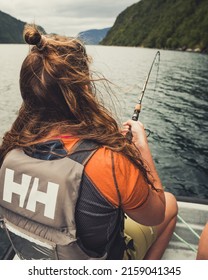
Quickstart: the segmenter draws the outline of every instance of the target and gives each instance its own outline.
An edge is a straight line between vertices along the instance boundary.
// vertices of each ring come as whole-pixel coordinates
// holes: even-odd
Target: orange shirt
[[[122,154],[117,152],[113,152],[114,157],[114,161],[115,173],[118,187],[121,197],[122,208],[125,210],[128,210],[136,208],[143,204],[147,198],[149,190],[149,188],[147,184],[144,180],[143,176],[137,167],[132,163]],[[90,159],[86,165],[85,171],[88,176],[92,181],[103,196],[114,205],[118,207],[119,201],[117,193],[113,176],[112,167],[111,150],[105,147],[100,147]],[[70,151],[73,145],[80,139],[77,138],[64,136],[60,137],[65,146],[66,150]]]

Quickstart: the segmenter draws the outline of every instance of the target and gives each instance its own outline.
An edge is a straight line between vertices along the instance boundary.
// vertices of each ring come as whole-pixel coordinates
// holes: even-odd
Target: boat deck
[[[195,260],[198,246],[199,239],[196,235],[200,236],[202,230],[205,224],[208,220],[208,206],[205,202],[199,203],[199,201],[196,203],[188,201],[178,201],[179,208],[178,219],[176,227],[175,232],[163,257],[164,260]]]

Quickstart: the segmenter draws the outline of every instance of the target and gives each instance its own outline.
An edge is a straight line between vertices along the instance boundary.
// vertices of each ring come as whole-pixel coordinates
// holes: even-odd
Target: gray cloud
[[[6,1],[2,1],[0,5],[0,10],[9,14],[23,21],[30,22],[34,22],[42,26],[48,33],[53,32],[73,36],[77,35],[81,31],[92,29],[98,29],[112,26],[118,14],[131,5],[139,1],[137,0],[107,0],[103,1],[95,0],[34,0],[31,1],[27,0],[8,0]]]
[[[59,5],[57,9],[58,14],[59,12],[63,15],[65,15],[75,17],[102,17],[100,18],[107,17],[116,17],[118,14],[120,12],[128,6],[124,5],[121,5],[121,1],[116,1],[113,2],[112,0],[108,1],[98,1],[100,2],[93,0],[89,1],[85,1],[81,0],[81,1],[65,4]],[[128,2],[130,1],[123,1],[123,3]],[[120,2],[119,6],[118,4]]]

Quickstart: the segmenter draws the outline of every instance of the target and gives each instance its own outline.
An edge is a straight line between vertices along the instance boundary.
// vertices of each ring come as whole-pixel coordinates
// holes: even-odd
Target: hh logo
[[[54,220],[55,210],[59,185],[48,181],[47,188],[47,192],[38,191],[39,182],[39,178],[34,178],[31,189],[29,190],[30,185],[32,177],[26,174],[22,174],[21,184],[14,182],[14,171],[7,168],[5,171],[5,180],[3,194],[3,200],[10,203],[12,202],[12,194],[19,194],[19,207],[25,208],[33,212],[37,211],[36,210],[36,203],[39,202],[45,205],[44,212],[44,216],[45,216]],[[28,200],[26,204],[26,197],[28,197]]]

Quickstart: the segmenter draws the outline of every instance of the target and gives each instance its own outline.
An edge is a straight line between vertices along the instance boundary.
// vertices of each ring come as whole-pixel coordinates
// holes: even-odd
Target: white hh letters
[[[34,178],[33,185],[30,191],[29,188],[32,177],[26,174],[22,174],[22,179],[20,184],[14,182],[14,171],[10,169],[6,168],[5,173],[5,179],[3,193],[3,200],[10,203],[12,202],[12,194],[18,194],[20,198],[19,201],[19,207],[23,207],[28,192],[30,192],[27,204],[25,209],[35,212],[36,210],[36,203],[39,202],[45,205],[44,216],[49,218],[54,219],[57,197],[58,193],[59,185],[48,181],[47,188],[47,192],[38,191],[39,183],[39,178]]]

